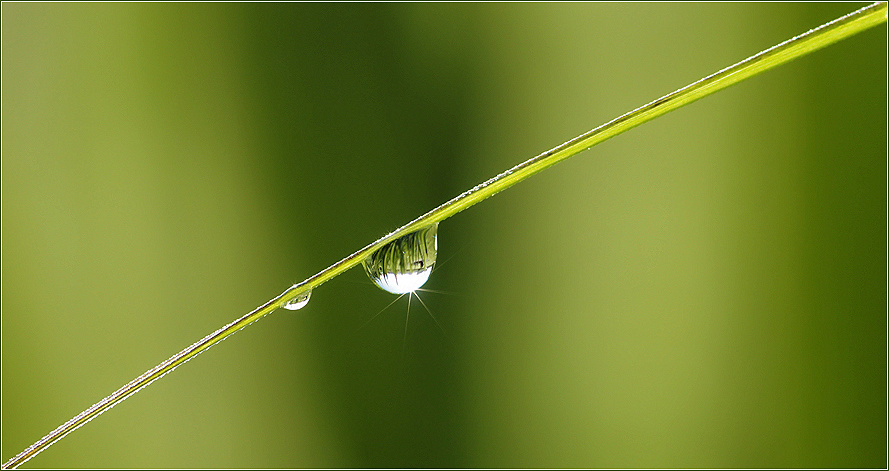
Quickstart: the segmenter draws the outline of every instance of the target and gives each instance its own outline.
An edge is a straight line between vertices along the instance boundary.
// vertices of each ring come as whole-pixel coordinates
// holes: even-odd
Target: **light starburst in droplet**
[[[433,270],[437,256],[437,236],[438,222],[427,227],[403,236],[385,245],[366,258],[363,263],[366,272],[371,280],[380,288],[389,292],[400,296],[371,318],[365,325],[371,321],[406,294],[408,295],[408,306],[405,322],[405,344],[407,335],[410,312],[411,297],[415,296],[444,334],[444,329],[417,293],[426,282]]]

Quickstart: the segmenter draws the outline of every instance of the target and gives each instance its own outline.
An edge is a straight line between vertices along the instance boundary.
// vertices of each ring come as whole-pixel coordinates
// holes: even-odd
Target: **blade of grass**
[[[295,285],[258,308],[207,336],[136,378],[115,392],[63,424],[4,464],[3,469],[15,468],[32,458],[60,439],[171,371],[232,334],[287,303],[298,296],[311,290],[358,264],[369,255],[387,243],[401,236],[445,219],[559,162],[632,128],[755,75],[851,36],[866,29],[884,23],[887,19],[887,4],[878,2],[837,19],[759,53],[619,117],[565,143],[516,166],[461,194],[304,281]]]

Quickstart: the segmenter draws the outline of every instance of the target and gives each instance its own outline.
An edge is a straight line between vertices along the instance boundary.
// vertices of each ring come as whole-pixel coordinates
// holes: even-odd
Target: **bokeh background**
[[[881,26],[702,100],[600,145],[440,224],[439,267],[425,287],[446,292],[422,294],[442,329],[413,301],[405,334],[406,298],[369,320],[393,300],[356,269],[317,289],[306,309],[269,315],[67,437],[25,466],[54,468],[489,467],[882,468],[886,466],[886,27]],[[69,418],[169,356],[389,231],[504,169],[758,51],[865,5],[851,4],[2,4],[2,461],[8,459]]]

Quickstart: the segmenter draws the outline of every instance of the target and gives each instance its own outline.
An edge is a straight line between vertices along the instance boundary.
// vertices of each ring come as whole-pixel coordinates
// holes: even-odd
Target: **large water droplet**
[[[298,310],[302,308],[308,304],[311,294],[311,289],[297,296],[286,303],[282,307],[289,310]]]
[[[364,267],[371,280],[378,286],[384,290],[395,294],[402,294],[412,292],[421,287],[427,281],[435,263],[437,255],[437,234],[438,222],[430,226],[403,236],[387,244],[366,258],[363,262]]]

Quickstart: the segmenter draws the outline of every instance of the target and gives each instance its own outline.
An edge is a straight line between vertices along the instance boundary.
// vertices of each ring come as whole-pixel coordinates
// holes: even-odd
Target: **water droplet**
[[[435,263],[437,255],[437,234],[438,222],[430,226],[403,236],[387,244],[366,258],[363,262],[364,267],[371,280],[382,289],[394,294],[402,294],[412,292],[421,287],[427,281]]]
[[[311,294],[311,289],[297,296],[286,303],[282,307],[289,310],[298,310],[302,308],[308,304]]]

